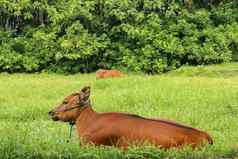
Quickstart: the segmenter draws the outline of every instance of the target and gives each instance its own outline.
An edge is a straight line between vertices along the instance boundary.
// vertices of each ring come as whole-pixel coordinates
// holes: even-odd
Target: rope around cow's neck
[[[73,127],[75,123],[74,122],[70,122],[69,125],[70,127],[69,132],[70,130],[69,135],[69,139],[66,141],[69,142],[71,140]]]
[[[75,123],[76,122],[73,121],[69,122],[70,129],[68,130],[70,131],[69,134],[69,140],[68,138],[67,143],[71,140],[73,127],[75,124]],[[90,101],[84,105],[80,110],[81,112],[87,107],[89,106],[86,104],[90,104]],[[77,105],[76,107],[72,107],[71,109],[65,110],[68,111],[79,107]]]
[[[90,106],[90,100],[88,100],[86,101],[81,103],[82,106],[77,106],[69,108],[64,110],[64,112],[69,111],[73,109],[75,109],[81,107],[80,112],[82,112],[86,107]],[[71,140],[72,134],[72,130],[75,123],[76,122],[73,121],[69,122],[70,127],[69,132],[70,130],[69,135],[69,140],[68,138],[67,143]]]

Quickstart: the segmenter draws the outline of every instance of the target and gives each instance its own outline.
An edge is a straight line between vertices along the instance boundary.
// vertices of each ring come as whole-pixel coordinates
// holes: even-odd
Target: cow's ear
[[[80,102],[84,102],[83,103],[87,101],[89,99],[90,93],[90,86],[86,86],[82,88],[80,92],[80,100],[79,98]]]

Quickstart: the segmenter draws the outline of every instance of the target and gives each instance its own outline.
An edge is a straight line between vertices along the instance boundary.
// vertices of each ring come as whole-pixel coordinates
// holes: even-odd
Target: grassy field
[[[151,76],[145,75],[129,75],[124,78],[96,80],[94,74],[57,75],[55,74],[8,74],[4,73],[0,74],[0,159],[21,158],[32,158],[36,159],[41,158],[70,158],[74,159],[79,158],[89,159],[108,158],[112,159],[123,158],[133,159],[150,158],[198,158],[202,159],[207,158],[238,158],[238,63],[213,66],[187,67],[162,75]],[[74,129],[72,139],[68,142],[69,136],[69,127],[66,123],[54,122],[48,117],[47,112],[61,101],[66,95],[79,90],[86,85],[90,85],[92,88],[91,98],[94,109],[99,112],[107,112],[111,111],[126,112],[136,114],[147,117],[156,117],[174,120],[206,131],[214,138],[214,145],[199,150],[193,151],[188,148],[180,151],[174,150],[167,151],[159,150],[149,146],[147,147],[132,148],[124,152],[112,147],[88,147],[80,145],[75,129]]]

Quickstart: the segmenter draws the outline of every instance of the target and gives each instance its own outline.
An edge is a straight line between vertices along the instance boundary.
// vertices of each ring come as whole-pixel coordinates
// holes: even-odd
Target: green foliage
[[[233,60],[238,60],[238,13],[236,1],[199,1],[187,0],[183,1],[167,0],[122,0],[80,1],[76,0],[70,1],[65,0],[41,1],[31,1],[27,0],[19,1],[8,1],[4,0],[0,2],[0,71],[13,72],[33,72],[45,70],[74,73],[79,72],[90,72],[100,68],[113,68],[121,67],[126,68],[131,71],[141,71],[149,73],[159,73],[178,68],[184,64],[197,65],[227,62]]]

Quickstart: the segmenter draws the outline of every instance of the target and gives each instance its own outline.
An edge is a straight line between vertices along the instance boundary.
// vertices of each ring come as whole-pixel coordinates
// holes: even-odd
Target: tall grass
[[[218,71],[220,67],[224,70],[230,70],[231,65],[203,67],[206,75],[196,74],[196,68],[183,68],[185,73],[172,72],[166,75],[157,76],[139,75],[129,75],[123,78],[96,80],[94,74],[59,75],[53,74],[0,74],[0,158],[6,159],[15,158],[94,158],[185,158],[199,158],[238,157],[238,151],[238,73],[234,70],[238,69],[238,65],[234,64],[232,75],[225,71],[224,75],[214,75],[210,76],[208,72]],[[154,117],[174,120],[206,131],[214,138],[214,145],[206,147],[202,149],[194,151],[188,148],[184,150],[173,150],[167,151],[155,149],[154,147],[133,147],[127,151],[122,151],[112,147],[101,147],[85,146],[81,145],[77,137],[76,130],[73,131],[73,136],[69,142],[69,127],[66,123],[54,122],[48,117],[47,112],[55,106],[67,95],[73,92],[79,91],[84,85],[90,85],[92,88],[91,98],[94,109],[99,112],[107,112],[111,111],[126,112],[136,114],[147,117]]]

